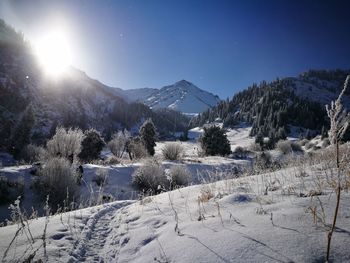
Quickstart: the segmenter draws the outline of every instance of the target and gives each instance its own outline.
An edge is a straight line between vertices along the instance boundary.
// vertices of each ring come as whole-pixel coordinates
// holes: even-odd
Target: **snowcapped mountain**
[[[192,83],[185,80],[182,80],[177,82],[172,85],[166,86],[160,89],[155,89],[145,88],[141,89],[125,90],[121,93],[125,95],[123,96],[126,100],[133,101],[139,101],[147,105],[152,109],[168,108],[182,112],[188,114],[197,114],[202,112],[216,105],[220,100],[218,96],[208,92],[200,89]]]

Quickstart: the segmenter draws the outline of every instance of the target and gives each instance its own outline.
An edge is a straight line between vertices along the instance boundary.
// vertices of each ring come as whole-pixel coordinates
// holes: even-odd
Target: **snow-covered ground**
[[[35,251],[35,259],[46,259],[50,262],[322,262],[325,254],[327,226],[319,219],[315,221],[311,212],[312,208],[322,202],[326,223],[330,223],[335,201],[335,195],[329,195],[329,189],[324,189],[325,195],[318,196],[320,201],[310,197],[300,197],[302,193],[306,194],[313,190],[313,181],[323,176],[321,172],[314,170],[307,171],[310,175],[304,178],[297,177],[298,173],[292,169],[287,169],[280,172],[222,181],[206,185],[196,185],[136,201],[118,201],[103,205],[30,221],[29,227],[35,243],[29,241],[31,237],[28,231],[18,234],[16,241],[9,245],[19,226],[15,225],[0,228],[0,251],[3,255],[7,251],[4,262],[12,262],[19,258],[26,259]],[[346,206],[350,200],[350,194],[344,193],[342,197],[343,208],[340,212],[332,245],[333,262],[350,262],[350,254],[348,248],[350,237],[350,211]],[[42,244],[45,222],[47,222],[47,232],[44,239],[46,243],[46,253]],[[269,190],[264,194],[267,185]]]
[[[214,156],[208,157],[198,156],[199,147],[195,139],[181,143],[185,151],[181,161],[166,161],[162,159],[161,150],[167,142],[157,142],[155,158],[166,168],[176,165],[185,165],[192,175],[193,185],[154,196],[140,198],[139,194],[131,183],[131,175],[143,162],[127,162],[115,165],[100,165],[88,164],[84,165],[84,180],[80,190],[82,197],[88,199],[91,194],[101,191],[115,201],[101,205],[45,217],[40,217],[21,224],[15,224],[0,228],[0,256],[4,262],[20,262],[30,259],[52,262],[324,262],[327,234],[334,210],[335,195],[325,182],[325,177],[330,175],[330,171],[318,166],[298,166],[264,174],[236,177],[232,173],[233,168],[249,164],[249,159],[237,159]],[[350,238],[350,194],[344,190],[342,194],[341,207],[332,243],[331,253],[333,262],[350,262],[349,242]],[[36,201],[30,186],[30,166],[4,167],[0,172],[9,178],[15,179],[22,175],[26,184],[22,201],[25,209]],[[239,127],[227,131],[232,150],[239,146],[247,147],[254,141],[249,136],[250,127]],[[102,190],[92,181],[98,171],[104,170],[108,176],[107,183]],[[190,131],[199,135],[204,131],[197,128]],[[5,213],[6,207],[0,207],[0,214]],[[109,151],[103,151],[104,157],[108,157]],[[313,142],[320,143],[316,137]]]

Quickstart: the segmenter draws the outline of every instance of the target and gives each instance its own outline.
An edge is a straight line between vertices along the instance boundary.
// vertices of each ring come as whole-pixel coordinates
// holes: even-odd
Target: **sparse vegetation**
[[[140,159],[145,158],[149,155],[145,146],[142,141],[139,137],[136,137],[131,140],[127,146],[127,151],[131,160],[136,159],[136,160]]]
[[[176,142],[169,142],[165,144],[162,149],[162,152],[164,159],[171,160],[179,160],[183,156],[184,150],[184,149],[180,143]]]
[[[173,188],[175,187],[186,186],[190,184],[192,180],[192,177],[188,170],[187,170],[185,166],[175,165],[176,166],[172,166],[169,172],[169,175],[171,180],[171,184]]]
[[[40,146],[38,146],[31,144],[29,144],[25,146],[21,154],[21,159],[22,157],[24,161],[31,164],[35,162],[41,161],[45,159],[46,159],[47,153],[46,149]]]
[[[50,156],[54,158],[56,157],[60,158],[60,157],[64,158],[68,160],[72,163],[76,160],[78,155],[81,151],[81,145],[84,138],[84,133],[79,129],[74,129],[70,128],[66,130],[65,128],[61,127],[57,127],[56,132],[52,139],[47,142],[47,150]]]
[[[48,194],[50,197],[50,203],[53,207],[58,208],[58,206],[64,206],[64,203],[69,203],[77,198],[79,194],[79,190],[77,184],[77,179],[71,166],[70,162],[64,158],[56,157],[47,161],[44,165],[39,172],[39,179],[36,185],[38,193],[45,199]]]
[[[115,157],[122,158],[124,153],[127,151],[128,144],[130,143],[131,137],[130,133],[126,130],[123,131],[119,131],[118,133],[113,134],[111,141],[108,143],[108,147]]]
[[[132,180],[135,185],[141,190],[148,193],[153,194],[159,193],[163,190],[168,189],[169,183],[164,170],[161,165],[154,161],[149,161],[143,165],[135,171],[135,172],[132,176]]]

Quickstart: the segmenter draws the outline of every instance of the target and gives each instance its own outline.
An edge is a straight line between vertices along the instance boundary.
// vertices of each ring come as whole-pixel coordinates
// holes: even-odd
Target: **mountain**
[[[22,129],[30,132],[24,142],[44,143],[47,138],[51,136],[58,124],[67,127],[79,127],[83,129],[94,128],[100,131],[108,139],[111,133],[117,130],[125,128],[135,132],[146,118],[152,118],[161,136],[167,134],[171,131],[184,131],[188,125],[188,118],[176,112],[169,110],[152,110],[147,106],[137,102],[128,102],[121,96],[119,90],[107,86],[96,80],[92,79],[79,69],[69,68],[65,74],[56,79],[48,78],[38,64],[36,59],[33,55],[29,44],[25,42],[23,36],[0,20],[0,150],[12,149]]]
[[[319,70],[311,70],[296,77],[291,77],[282,79],[278,79],[269,83],[264,81],[258,85],[254,84],[246,89],[234,95],[232,99],[228,101],[223,101],[213,108],[206,111],[191,120],[191,127],[200,126],[207,122],[211,122],[218,118],[222,119],[226,127],[231,126],[243,121],[252,125],[251,136],[259,135],[279,139],[285,138],[287,134],[293,134],[293,136],[305,136],[309,134],[326,133],[329,123],[325,108],[325,105],[336,99],[343,87],[346,76],[350,74],[350,70],[335,70],[331,71]],[[345,94],[342,101],[345,107],[350,109],[350,91],[348,90]]]
[[[167,108],[194,115],[200,113],[217,104],[221,100],[218,96],[200,89],[192,83],[185,80],[181,80],[172,85],[166,86],[160,89],[153,89],[147,88],[127,90],[122,91],[121,93],[124,98],[129,101],[139,101],[150,107],[152,109],[156,109]]]

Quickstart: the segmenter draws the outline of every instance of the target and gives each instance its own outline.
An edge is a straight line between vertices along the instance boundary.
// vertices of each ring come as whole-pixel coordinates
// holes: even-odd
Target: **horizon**
[[[38,0],[36,1],[4,1],[0,3],[0,18],[21,32],[33,43],[41,36],[58,26],[64,29],[72,52],[71,65],[106,85],[123,89],[154,88],[158,89],[184,79],[202,89],[217,95],[222,99],[229,97],[255,83],[259,83],[264,80],[272,81],[277,78],[294,77],[308,70],[350,69],[350,50],[346,47],[350,39],[347,29],[350,23],[346,18],[346,11],[350,4],[345,1],[299,1],[291,3],[276,1],[267,1],[263,3],[256,1],[241,2],[237,1],[180,1],[174,2],[150,1],[146,3],[139,1],[106,1],[102,2],[86,1],[65,1],[55,2]]]

